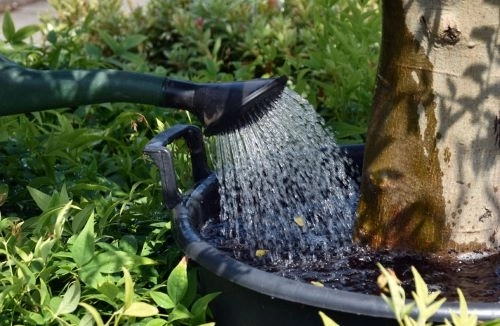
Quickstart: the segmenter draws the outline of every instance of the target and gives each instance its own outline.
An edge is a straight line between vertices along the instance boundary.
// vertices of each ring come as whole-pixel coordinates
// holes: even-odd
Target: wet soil
[[[405,252],[373,251],[352,245],[327,254],[319,252],[312,257],[305,257],[304,261],[291,263],[285,266],[279,263],[270,264],[265,255],[249,252],[244,246],[221,236],[219,230],[220,225],[209,221],[201,231],[201,235],[209,242],[229,255],[254,267],[288,278],[304,282],[318,282],[328,287],[354,292],[377,295],[381,293],[376,283],[377,277],[381,274],[376,263],[381,263],[384,267],[393,269],[400,280],[409,298],[414,289],[413,276],[411,270],[411,265],[416,268],[428,285],[430,291],[440,291],[441,295],[453,301],[457,298],[456,288],[460,288],[464,294],[468,302],[500,302],[500,254],[487,254],[472,253],[466,256],[451,252],[446,255],[433,255],[413,254]]]

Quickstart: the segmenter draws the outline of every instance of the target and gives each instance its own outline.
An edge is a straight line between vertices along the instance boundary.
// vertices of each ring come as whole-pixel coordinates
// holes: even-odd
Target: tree
[[[464,251],[493,249],[500,245],[500,12],[500,1],[496,0],[385,0],[383,4],[382,48],[373,105],[373,114],[367,137],[358,218],[354,233],[354,240],[377,248],[385,247],[438,252],[448,250]]]

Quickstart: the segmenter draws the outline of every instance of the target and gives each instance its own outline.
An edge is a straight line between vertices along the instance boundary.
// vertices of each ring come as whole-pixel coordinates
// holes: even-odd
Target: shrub
[[[176,123],[193,123],[189,114],[145,106],[120,103],[67,108],[0,118],[0,225],[0,251],[5,260],[0,265],[0,301],[2,317],[15,324],[73,324],[79,322],[157,324],[196,324],[208,319],[207,303],[217,294],[202,296],[196,293],[194,271],[186,268],[186,262],[173,242],[168,212],[162,208],[158,173],[141,154],[145,143],[160,131]],[[322,1],[288,0],[282,9],[270,6],[267,1],[212,1],[152,0],[147,8],[140,8],[128,14],[121,11],[121,0],[50,0],[57,13],[56,18],[44,17],[40,25],[17,29],[9,14],[5,14],[2,29],[6,42],[0,42],[0,52],[21,65],[39,69],[77,69],[114,68],[207,81],[241,79],[285,75],[290,77],[290,86],[310,100],[337,131],[339,137],[354,141],[362,140],[366,124],[377,52],[379,13],[375,1]],[[191,185],[188,158],[181,145],[177,145],[179,186],[185,190]],[[28,40],[37,30],[43,33],[43,44],[35,45]],[[344,33],[347,28],[353,29],[349,37]]]
[[[375,70],[379,47],[380,14],[376,1],[328,0],[313,1],[303,0],[286,0],[282,10],[271,7],[267,1],[232,1],[230,5],[224,0],[169,1],[151,0],[147,11],[148,17],[144,34],[149,36],[146,52],[151,61],[165,67],[170,74],[192,79],[209,81],[220,80],[245,79],[284,75],[289,77],[291,87],[304,96],[314,105],[339,137],[354,141],[362,141],[370,113],[371,98],[375,80]]]

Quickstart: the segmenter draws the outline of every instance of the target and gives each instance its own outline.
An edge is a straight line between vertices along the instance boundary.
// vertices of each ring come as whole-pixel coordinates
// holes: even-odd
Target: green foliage
[[[217,294],[200,297],[193,291],[189,292],[188,287],[196,288],[195,277],[190,277],[189,287],[186,259],[182,260],[169,275],[162,275],[160,267],[166,263],[137,253],[137,248],[130,243],[140,243],[143,247],[156,240],[154,231],[150,239],[141,240],[136,236],[112,237],[109,231],[102,234],[95,230],[97,211],[93,206],[81,207],[68,198],[68,193],[64,187],[50,196],[36,189],[30,189],[33,199],[42,211],[40,215],[24,220],[12,218],[0,218],[0,254],[4,257],[0,267],[0,309],[6,318],[14,323],[38,325],[57,323],[65,325],[88,322],[92,318],[96,324],[104,325],[134,322],[147,324],[153,320],[162,325],[176,325],[177,321],[199,323],[205,322],[208,304]],[[154,297],[159,297],[172,305],[160,304]],[[168,226],[160,223],[155,227],[164,228]]]
[[[204,324],[210,316],[208,305],[218,294],[199,295],[196,291],[196,271],[188,266],[172,239],[170,213],[163,208],[158,172],[141,153],[146,142],[159,132],[176,123],[196,123],[188,113],[122,103],[75,107],[0,118],[0,255],[0,315],[12,324],[40,325],[51,324],[136,324],[157,325]],[[314,2],[303,0],[288,0],[282,9],[271,7],[267,1],[177,0],[165,1],[151,0],[147,7],[125,13],[122,0],[49,0],[56,12],[55,17],[43,17],[39,24],[18,29],[7,11],[4,15],[2,31],[5,41],[0,42],[0,53],[16,63],[38,69],[82,69],[111,68],[209,81],[288,75],[289,85],[312,102],[344,141],[360,141],[365,133],[378,46],[380,15],[375,1],[325,0]],[[185,144],[181,142],[172,145],[180,189],[191,187],[190,163]],[[42,36],[36,44],[32,42],[34,34]]]
[[[195,269],[187,272],[185,263],[176,269],[189,275],[189,289],[184,296],[174,291],[175,299],[171,299],[166,284],[182,283],[182,272],[170,273],[181,256],[171,237],[170,212],[163,210],[158,171],[141,154],[145,143],[160,131],[175,123],[191,119],[188,115],[149,107],[124,103],[114,105],[104,104],[0,118],[0,164],[3,168],[0,174],[0,244],[5,261],[0,267],[1,316],[15,324],[95,324],[99,325],[138,324],[158,325],[203,324],[209,315],[208,304],[217,294],[201,296],[196,293]],[[46,40],[42,47],[30,43],[30,35],[17,31],[9,18],[4,19],[4,32],[10,33],[0,45],[0,52],[20,64],[37,68],[114,68],[161,73],[162,69],[150,66],[139,51],[145,37],[134,33],[114,34],[113,30],[101,28],[116,17],[124,17],[120,9],[112,16],[104,16],[91,6],[86,13],[101,20],[81,20],[77,13],[87,4],[81,1],[58,2],[58,18],[46,20],[42,27]],[[153,293],[175,303],[172,307],[159,305],[153,298]],[[179,159],[185,159],[187,153],[178,150]],[[188,177],[180,185],[189,186]],[[102,7],[104,1],[92,3]]]
[[[416,269],[412,267],[412,272],[415,284],[415,291],[412,291],[413,302],[406,304],[405,292],[400,282],[392,270],[389,270],[378,264],[381,274],[379,278],[379,284],[382,290],[388,292],[389,296],[382,294],[384,300],[392,310],[396,319],[401,326],[433,325],[434,324],[430,321],[432,317],[446,300],[445,298],[438,299],[440,291],[430,292],[426,283]],[[476,315],[469,313],[466,301],[460,289],[457,289],[460,309],[458,313],[451,313],[451,322],[445,318],[444,325],[449,326],[453,325],[458,326],[473,326],[478,325],[478,319]],[[499,321],[492,321],[487,323],[481,323],[481,325],[496,325]],[[418,314],[415,319],[413,312],[416,307]]]
[[[313,1],[305,0],[286,0],[281,10],[269,6],[267,1],[251,1],[239,0],[229,2],[221,0],[169,1],[151,0],[149,4],[146,33],[150,38],[146,46],[146,52],[151,61],[164,66],[169,74],[206,81],[259,78],[285,74],[290,80],[289,86],[308,99],[318,110],[337,134],[339,139],[361,142],[366,131],[375,76],[375,68],[378,56],[380,33],[380,14],[376,1],[330,0]]]
[[[20,45],[24,43],[26,39],[30,38],[34,34],[39,31],[39,26],[35,25],[31,25],[25,26],[17,30],[11,16],[9,11],[4,13],[3,21],[2,30],[5,40],[11,44]]]
[[[405,291],[401,285],[401,281],[398,279],[393,270],[384,268],[381,264],[378,264],[381,274],[377,281],[380,288],[384,292],[380,295],[392,311],[399,325],[404,326],[428,326],[435,325],[430,320],[446,300],[445,298],[438,299],[440,291],[430,292],[427,285],[417,270],[413,267],[411,268],[415,284],[415,291],[412,291],[413,302],[407,303]],[[477,316],[469,312],[465,298],[461,290],[457,289],[459,301],[459,312],[450,312],[451,321],[445,318],[443,326],[474,326],[478,325],[489,326],[500,325],[500,320],[494,320],[486,322],[478,322]],[[320,311],[319,314],[324,326],[334,326],[338,325],[324,313]]]

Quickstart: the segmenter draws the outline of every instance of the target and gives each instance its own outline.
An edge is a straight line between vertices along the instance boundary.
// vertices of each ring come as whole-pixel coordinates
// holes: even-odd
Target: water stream
[[[288,264],[294,262],[307,262],[328,258],[331,252],[350,243],[358,191],[357,186],[346,169],[351,169],[351,164],[337,145],[331,133],[325,130],[323,122],[308,102],[289,89],[285,89],[281,96],[255,117],[255,121],[233,132],[219,136],[217,140],[218,174],[220,185],[222,232],[225,237],[233,240],[234,245],[247,249],[248,256],[253,259],[265,260],[272,264]]]

